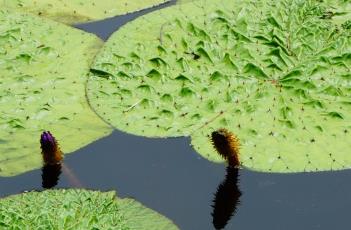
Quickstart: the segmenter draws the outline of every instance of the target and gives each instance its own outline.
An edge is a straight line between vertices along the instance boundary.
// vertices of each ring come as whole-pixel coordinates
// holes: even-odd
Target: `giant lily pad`
[[[150,210],[134,200],[130,199],[121,199],[116,196],[115,192],[103,192],[70,189],[68,190],[49,190],[42,192],[32,192],[11,196],[0,200],[0,225],[2,228],[21,229],[101,229],[140,230],[144,229],[163,230],[173,230],[178,229],[172,222],[154,211]]]
[[[351,23],[346,21],[351,21],[351,6],[350,1],[346,0],[325,0],[325,4],[329,6],[329,10],[323,15],[324,18],[328,18],[333,20],[336,24],[343,26],[350,25]]]
[[[92,60],[102,43],[96,36],[69,27],[58,23],[45,20],[36,17],[0,10],[0,176],[12,176],[35,168],[39,168],[41,164],[40,135],[43,130],[50,130],[61,145],[62,150],[66,153],[74,151],[109,133],[111,129],[90,109],[85,96],[85,89],[86,75]]]
[[[151,137],[191,136],[194,148],[205,157],[216,162],[222,161],[210,142],[209,136],[215,129],[226,128],[236,135],[241,143],[240,159],[243,166],[260,171],[289,172],[313,171],[351,168],[351,162],[351,87],[351,38],[350,20],[336,20],[330,13],[341,9],[316,1],[281,0],[277,1],[211,1],[207,0],[179,5],[146,15],[126,25],[113,35],[95,61],[88,84],[88,96],[92,106],[100,116],[117,128],[130,133]],[[349,9],[349,5],[342,4],[343,9]]]
[[[9,8],[33,13],[41,16],[48,17],[55,20],[69,24],[94,20],[98,20],[128,13],[161,4],[169,0],[132,0],[134,1],[126,0],[75,0],[35,0],[37,1],[29,0],[0,0],[0,7],[2,8],[6,7]]]

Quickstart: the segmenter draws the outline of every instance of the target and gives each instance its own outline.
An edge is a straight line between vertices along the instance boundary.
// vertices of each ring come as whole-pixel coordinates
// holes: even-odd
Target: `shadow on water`
[[[240,170],[240,184],[236,183],[238,171],[227,171],[224,165],[211,163],[197,155],[189,145],[189,140],[185,138],[151,139],[130,135],[115,130],[111,135],[93,143],[65,157],[62,168],[45,168],[33,171],[11,178],[0,178],[0,197],[21,192],[25,190],[41,190],[42,188],[55,186],[59,188],[76,187],[82,187],[103,190],[116,190],[121,197],[132,197],[173,220],[182,230],[200,230],[213,229],[212,219],[214,215],[215,225],[222,226],[229,220],[225,229],[253,230],[251,229],[287,230],[306,229],[310,230],[349,229],[351,224],[349,216],[351,209],[351,186],[349,182],[351,175],[351,170],[332,172],[289,174],[271,174]],[[96,34],[105,39],[122,25],[131,20],[141,15],[160,8],[156,7],[132,14],[77,26],[77,27]],[[226,174],[226,178],[216,191],[217,186]],[[173,1],[160,7],[165,7],[175,3]],[[240,205],[236,206],[240,196]],[[214,192],[216,196],[213,203],[213,196]]]

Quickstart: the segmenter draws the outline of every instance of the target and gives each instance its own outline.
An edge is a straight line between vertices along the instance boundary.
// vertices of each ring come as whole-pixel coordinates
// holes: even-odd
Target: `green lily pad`
[[[142,136],[157,137],[191,136],[193,146],[201,155],[215,162],[223,161],[211,145],[209,136],[215,129],[226,128],[236,135],[241,143],[240,159],[243,166],[257,171],[288,172],[317,171],[351,168],[351,102],[350,98],[351,66],[351,28],[325,15],[332,9],[331,5],[314,1],[200,1],[175,6],[146,15],[124,26],[112,36],[96,59],[87,85],[88,97],[92,106],[101,117],[120,130]]]
[[[118,0],[120,1],[112,0],[59,0],[61,1],[53,0],[0,0],[0,7],[5,9],[5,7],[31,13],[50,18],[57,21],[70,24],[95,20],[99,20],[111,17],[125,14],[140,10],[164,3],[170,0],[148,0],[138,1]]]
[[[328,0],[324,1],[326,5],[330,6],[329,7],[328,11],[322,16],[325,18],[329,18],[333,20],[335,24],[342,25],[351,24],[351,6],[350,1],[346,0]]]
[[[156,212],[147,208],[135,200],[117,198],[115,192],[105,192],[91,191],[79,189],[70,189],[66,190],[48,190],[41,192],[32,192],[11,196],[0,200],[0,227],[4,228],[19,229],[35,229],[39,228],[46,229],[112,229],[129,230],[136,229],[173,230],[178,229],[172,222]]]
[[[61,145],[62,151],[66,153],[72,152],[110,133],[111,129],[91,110],[87,102],[85,94],[86,75],[92,60],[103,43],[95,36],[61,24],[32,16],[1,10],[0,15],[0,144],[0,176],[11,176],[41,167],[40,133],[45,130],[51,131]]]

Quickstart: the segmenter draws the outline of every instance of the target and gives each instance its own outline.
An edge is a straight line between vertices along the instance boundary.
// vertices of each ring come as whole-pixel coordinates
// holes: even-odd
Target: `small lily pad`
[[[71,189],[63,190],[48,190],[41,192],[32,192],[11,196],[0,200],[0,226],[13,229],[35,229],[40,226],[43,229],[118,229],[122,230],[131,229],[177,230],[178,228],[171,221],[154,211],[147,208],[135,200],[127,198],[123,199],[116,197],[115,192],[102,192],[77,189]]]
[[[41,166],[40,134],[45,130],[51,131],[59,142],[64,153],[70,153],[110,133],[111,129],[91,110],[85,96],[85,84],[90,63],[103,43],[95,36],[61,24],[36,17],[5,10],[0,10],[0,149],[0,176],[12,176]]]
[[[19,10],[23,12],[36,14],[37,15],[50,18],[57,21],[69,24],[103,19],[111,17],[125,14],[140,10],[161,4],[162,3],[168,2],[168,0],[145,0],[141,1],[115,0],[59,0],[61,1],[53,0],[0,0],[0,8],[9,8]]]
[[[331,17],[324,17],[329,11],[342,9],[331,4],[314,1],[283,0],[275,1],[199,1],[178,5],[146,15],[124,26],[112,36],[96,59],[92,68],[108,74],[106,79],[91,71],[87,89],[89,101],[94,109],[103,119],[119,129],[134,134],[151,137],[191,136],[193,146],[201,155],[215,162],[223,161],[212,146],[209,137],[214,130],[225,128],[237,136],[241,142],[240,159],[243,166],[254,170],[276,172],[294,172],[344,169],[351,167],[351,133],[350,80],[349,75],[351,68],[351,29]],[[343,9],[349,9],[346,2]],[[117,73],[126,73],[127,77]]]

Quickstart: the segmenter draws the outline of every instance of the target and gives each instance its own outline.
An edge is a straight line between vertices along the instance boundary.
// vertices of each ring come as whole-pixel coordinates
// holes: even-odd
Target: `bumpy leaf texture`
[[[331,1],[327,2],[290,0],[268,1],[220,1],[204,0],[175,6],[146,15],[126,25],[113,35],[96,59],[93,65],[88,85],[88,96],[91,104],[98,114],[118,129],[134,134],[151,137],[191,136],[194,148],[202,155],[210,160],[217,162],[223,161],[211,145],[209,139],[210,133],[224,127],[239,137],[241,145],[240,156],[242,166],[258,171],[289,172],[316,171],[351,168],[351,96],[351,48],[350,1]]]
[[[0,176],[11,176],[40,167],[41,163],[40,134],[45,130],[50,130],[55,136],[60,144],[63,152],[68,153],[76,150],[110,133],[111,129],[90,109],[85,94],[85,86],[89,69],[91,62],[102,43],[97,37],[55,22],[1,9],[0,14]]]
[[[116,196],[115,192],[102,192],[77,189],[70,189],[68,190],[47,190],[43,192],[32,192],[11,196],[0,200],[0,226],[13,229],[36,229],[40,227],[43,229],[105,229],[128,230],[146,229],[163,230],[174,230],[178,229],[171,221],[154,211],[145,207],[136,201],[131,199],[121,199]]]
[[[54,20],[69,24],[88,21],[105,19],[111,17],[125,14],[151,7],[163,3],[168,2],[168,0],[92,0],[36,0],[37,1],[30,0],[0,0],[0,8],[9,8],[31,13],[50,18]]]

